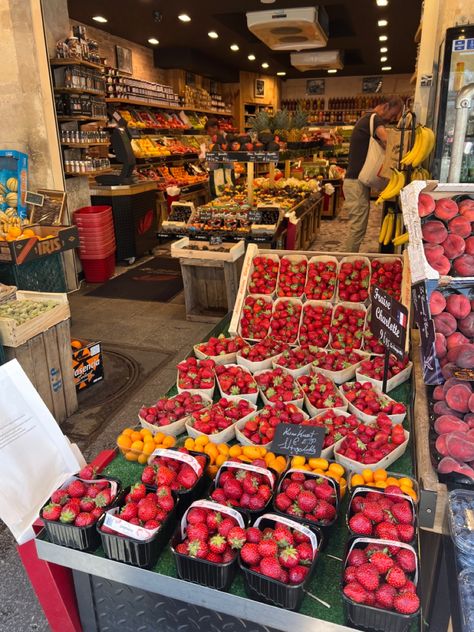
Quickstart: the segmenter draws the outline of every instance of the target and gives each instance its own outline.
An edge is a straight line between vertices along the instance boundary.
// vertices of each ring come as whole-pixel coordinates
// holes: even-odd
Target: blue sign
[[[471,51],[474,50],[474,38],[470,38],[468,39],[458,39],[453,41],[453,51],[463,51],[467,50]]]
[[[466,49],[469,50],[474,50],[474,38],[470,38],[466,40]]]

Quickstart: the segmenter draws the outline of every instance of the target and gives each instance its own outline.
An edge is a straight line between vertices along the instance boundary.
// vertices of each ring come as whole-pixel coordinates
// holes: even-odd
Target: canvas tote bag
[[[374,121],[376,114],[371,114],[369,127],[370,131],[370,137],[367,155],[366,159],[358,178],[361,183],[368,187],[373,188],[378,191],[382,190],[387,185],[387,179],[379,176],[385,157],[385,150],[374,137]]]

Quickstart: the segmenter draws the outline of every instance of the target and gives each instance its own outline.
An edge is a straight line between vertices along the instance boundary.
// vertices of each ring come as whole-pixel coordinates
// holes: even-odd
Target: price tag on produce
[[[298,425],[283,423],[276,425],[274,437],[272,443],[272,451],[277,454],[284,454],[294,456],[303,456],[308,458],[320,456],[324,441],[325,435],[325,428],[323,427]]]
[[[262,216],[262,212],[257,210],[252,210],[248,212],[248,218],[251,223],[260,224],[261,222]]]
[[[212,215],[213,215],[212,211],[205,211],[201,210],[199,213],[198,220],[200,222],[206,223],[212,219]]]
[[[433,320],[430,313],[429,306],[430,284],[432,284],[434,289],[438,284],[434,281],[422,281],[412,286],[412,299],[414,314],[414,318],[420,333],[421,348],[423,367],[423,376],[425,384],[439,384],[442,380],[439,364],[436,359],[435,346],[435,332]]]
[[[408,321],[408,311],[406,307],[397,301],[378,286],[376,285],[372,287],[371,298],[371,302],[372,306],[370,328],[373,334],[388,350],[402,359],[406,356],[405,346]]]
[[[209,241],[210,245],[218,245],[222,244],[222,237],[218,235],[212,235],[214,236],[210,236]]]

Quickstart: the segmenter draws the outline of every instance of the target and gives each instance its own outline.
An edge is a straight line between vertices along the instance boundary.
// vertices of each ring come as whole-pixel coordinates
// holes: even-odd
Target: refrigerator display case
[[[474,25],[464,25],[448,29],[443,43],[440,48],[438,64],[439,69],[436,108],[436,146],[435,155],[432,167],[432,176],[442,182],[447,182],[453,141],[456,115],[456,98],[462,88],[474,82]],[[461,171],[459,182],[474,183],[474,99],[469,110],[468,123],[465,138]]]

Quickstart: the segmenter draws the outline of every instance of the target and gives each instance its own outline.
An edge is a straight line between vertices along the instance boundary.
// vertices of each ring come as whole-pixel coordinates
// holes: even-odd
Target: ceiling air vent
[[[302,8],[250,12],[246,13],[248,29],[271,49],[281,51],[310,49],[326,47],[328,39],[328,17],[324,7],[308,7]]]
[[[335,69],[342,70],[344,66],[341,56],[340,51],[306,51],[308,52],[296,53],[292,53],[290,56],[292,66],[293,66],[302,72],[313,70]]]

